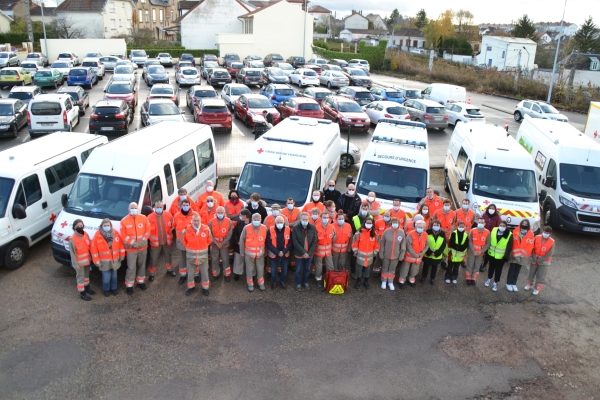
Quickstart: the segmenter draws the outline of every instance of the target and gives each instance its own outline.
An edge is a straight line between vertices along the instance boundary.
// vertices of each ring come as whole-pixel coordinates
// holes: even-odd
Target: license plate
[[[365,125],[361,124],[355,124],[356,127],[362,127]]]
[[[223,125],[221,124],[210,124],[211,127],[223,127]]]
[[[600,233],[600,228],[585,227],[584,226],[583,231],[588,232]]]
[[[193,83],[196,81],[193,79],[189,79],[188,78],[187,83]]]
[[[8,129],[9,127],[9,125],[0,125],[0,129]]]
[[[259,83],[255,81],[251,81],[253,82],[250,82],[250,84],[257,84]]]
[[[101,127],[101,131],[111,131],[115,129],[112,127]]]
[[[435,117],[434,120],[436,121],[440,121],[443,119],[440,117]]]
[[[46,126],[51,126],[55,124],[56,123],[42,123],[39,125]]]

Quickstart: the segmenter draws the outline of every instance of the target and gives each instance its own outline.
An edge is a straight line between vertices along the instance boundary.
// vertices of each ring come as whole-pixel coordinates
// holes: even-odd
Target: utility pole
[[[25,17],[28,36],[29,41],[33,43],[34,39],[33,33],[33,29],[31,20],[30,11],[30,0],[23,0],[23,2]]]
[[[552,91],[553,87],[556,68],[558,55],[560,46],[561,37],[563,33],[563,29],[564,17],[566,11],[567,1],[568,0],[565,0],[565,6],[564,4],[563,14],[560,25],[559,35],[557,43],[556,51],[554,60],[553,67],[550,84],[548,93],[547,102],[550,103],[551,101]]]
[[[304,14],[304,18],[303,37],[303,48],[302,50],[303,54],[303,58],[306,59],[306,24],[307,4],[307,0],[304,0],[304,8],[303,6]]]
[[[520,69],[521,53],[521,49],[516,50],[514,51],[518,51],[517,64],[515,78],[515,90],[517,89],[518,85],[518,81],[520,73]]]
[[[44,14],[44,4],[43,0],[40,3],[41,13],[43,30],[45,47],[45,56],[47,57],[48,61],[49,63],[50,61],[49,54],[49,50],[47,40],[45,25]]]

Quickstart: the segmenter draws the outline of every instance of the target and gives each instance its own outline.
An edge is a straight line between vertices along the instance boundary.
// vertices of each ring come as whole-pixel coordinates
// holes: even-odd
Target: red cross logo
[[[595,130],[594,135],[593,133],[595,140],[598,136],[598,132],[596,131]]]
[[[57,217],[53,212],[50,217],[50,221],[53,223],[54,223]]]
[[[265,151],[261,148],[257,150],[258,154],[260,154]]]
[[[490,202],[486,199],[483,203],[486,205],[490,204]]]
[[[64,228],[69,224],[67,223],[69,222],[65,221],[61,223],[61,227]]]

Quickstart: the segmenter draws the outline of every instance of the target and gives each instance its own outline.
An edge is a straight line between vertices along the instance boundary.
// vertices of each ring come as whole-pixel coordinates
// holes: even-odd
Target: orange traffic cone
[[[504,128],[508,133],[509,128],[508,123],[506,120],[504,127]]]
[[[471,97],[469,96],[467,103],[467,104],[471,104]]]

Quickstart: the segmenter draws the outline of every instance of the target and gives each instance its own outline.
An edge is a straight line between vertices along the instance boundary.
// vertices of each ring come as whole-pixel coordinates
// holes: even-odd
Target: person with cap
[[[215,217],[210,220],[208,224],[208,228],[211,233],[212,241],[210,245],[210,249],[212,276],[213,281],[216,281],[220,275],[219,258],[222,260],[223,270],[225,281],[229,282],[231,273],[231,269],[229,263],[229,254],[230,242],[233,231],[233,223],[225,214],[225,207],[219,205],[216,209]]]
[[[158,261],[161,255],[164,257],[166,273],[171,276],[177,276],[172,268],[171,253],[171,247],[173,240],[173,218],[169,212],[164,210],[164,203],[160,200],[155,202],[153,211],[148,217],[148,222],[150,225],[150,233],[149,237],[150,249],[150,262],[148,268],[150,282],[154,281],[158,265]]]
[[[275,219],[275,225],[268,228],[266,244],[268,251],[268,255],[270,259],[270,265],[272,273],[272,289],[275,289],[278,284],[284,289],[287,287],[285,282],[287,275],[289,253],[293,244],[291,238],[291,230],[289,226],[285,224],[285,220],[283,215],[278,215]],[[281,274],[277,273],[280,269]]]
[[[182,242],[183,236],[183,232],[191,223],[194,211],[192,210],[189,199],[184,199],[181,203],[181,210],[173,217],[173,224],[176,234],[176,249],[180,251],[179,268],[179,276],[180,274],[179,284],[183,284],[186,281],[187,271],[186,250]]]
[[[178,196],[171,204],[169,209],[169,213],[173,216],[180,212],[184,200],[187,200],[187,204],[193,209],[195,208],[195,203],[191,197],[187,195],[187,189],[182,187],[178,189]]]
[[[210,285],[208,267],[208,256],[209,246],[212,241],[212,236],[207,226],[202,224],[199,214],[194,211],[191,224],[187,226],[183,232],[183,238],[182,243],[186,250],[187,272],[187,284],[188,288],[186,292],[186,296],[190,296],[195,289],[195,284],[199,279],[201,282],[203,296],[209,296],[209,287]]]
[[[485,283],[485,287],[489,287],[493,279],[492,291],[497,291],[497,285],[500,280],[504,264],[508,261],[512,250],[513,243],[512,232],[507,228],[507,224],[505,221],[501,221],[498,227],[492,229],[490,236],[490,246],[488,250],[489,261],[490,267],[488,271],[488,279]]]
[[[76,273],[77,289],[80,295],[80,298],[85,301],[89,301],[92,299],[88,295],[94,295],[95,293],[89,286],[89,272],[92,259],[90,251],[90,239],[88,235],[84,230],[84,222],[80,219],[74,219],[72,226],[74,232],[69,243],[70,256],[71,260],[71,264]]]
[[[351,252],[351,242],[353,235],[352,228],[345,220],[345,215],[342,213],[338,213],[333,224],[332,224],[335,230],[335,238],[332,249],[332,259],[334,270],[338,271],[347,269],[347,256],[350,249]]]
[[[308,283],[308,278],[310,274],[310,266],[317,244],[317,232],[314,224],[309,224],[309,216],[307,212],[302,212],[299,217],[300,221],[292,229],[292,237],[294,253],[296,260],[295,280],[296,290],[300,292],[302,285],[306,290],[310,290],[310,286]]]
[[[379,257],[382,263],[381,277],[382,281],[381,288],[386,290],[386,285],[392,291],[396,290],[394,286],[395,273],[399,260],[404,259],[406,248],[405,232],[400,226],[400,222],[398,218],[392,217],[390,226],[380,236],[380,244]]]
[[[469,236],[465,228],[465,223],[459,220],[457,229],[452,232],[449,241],[448,240],[450,250],[447,255],[448,259],[448,267],[445,276],[445,280],[447,284],[451,282],[456,285],[457,281],[459,268],[465,259],[469,245]]]
[[[200,212],[202,209],[207,198],[210,196],[214,199],[215,206],[224,206],[225,203],[222,195],[218,192],[214,190],[214,184],[212,180],[207,180],[205,183],[205,192],[199,195],[196,204],[196,211]]]
[[[235,225],[230,242],[233,252],[233,267],[234,281],[238,281],[240,276],[244,273],[245,269],[245,258],[243,253],[240,253],[240,248],[239,243],[242,232],[244,230],[245,226],[249,224],[251,220],[251,213],[246,209],[242,209],[240,212],[239,218]]]
[[[99,228],[92,239],[90,248],[93,262],[100,270],[102,277],[102,284],[105,298],[111,293],[116,296],[118,294],[117,285],[117,271],[120,267],[122,262],[125,258],[125,249],[121,238],[118,232],[113,228],[111,220],[108,217],[102,220]]]
[[[261,222],[265,220],[268,215],[265,205],[267,205],[260,198],[259,194],[255,192],[250,195],[250,199],[246,203],[246,207],[250,212],[251,216],[252,215],[257,212],[261,217]]]
[[[536,236],[534,240],[534,247],[532,253],[529,275],[524,289],[527,290],[534,288],[532,294],[537,296],[543,288],[548,267],[551,265],[552,257],[555,250],[555,242],[553,238],[551,238],[552,228],[549,226],[544,226],[542,234]]]
[[[127,267],[125,279],[126,293],[129,295],[133,294],[133,287],[136,282],[141,290],[146,290],[145,280],[146,276],[146,263],[148,240],[151,229],[150,225],[146,216],[138,213],[138,207],[137,203],[133,202],[129,206],[129,214],[121,220],[120,228],[120,232],[126,251]]]
[[[312,194],[312,196],[311,201],[306,203],[302,208],[302,212],[309,212],[315,208],[318,208],[319,212],[320,212],[324,211],[325,207],[321,200],[322,200],[321,192],[318,190],[314,190]]]
[[[356,259],[356,274],[357,276],[354,288],[359,290],[362,277],[362,282],[365,289],[369,289],[369,282],[368,282],[370,271],[380,249],[379,240],[374,228],[374,218],[370,215],[364,220],[362,228],[353,235],[352,248],[353,254]]]
[[[315,277],[319,288],[323,288],[323,265],[327,271],[333,270],[332,249],[335,238],[335,230],[330,221],[329,214],[325,211],[323,211],[320,216],[320,220],[314,224],[317,231],[317,246],[315,251],[313,260],[315,267]]]
[[[429,248],[429,240],[427,232],[425,230],[425,221],[417,221],[415,224],[415,230],[406,235],[406,251],[405,256],[400,268],[399,281],[399,288],[403,289],[408,275],[408,282],[411,287],[416,287],[415,278],[418,273],[420,265],[425,254]]]
[[[336,185],[334,180],[329,180],[324,187],[323,194],[323,200],[324,202],[329,200],[333,201],[334,205],[338,202],[340,195],[341,197],[341,192],[336,189]]]
[[[484,257],[490,245],[489,237],[490,233],[485,227],[485,220],[482,216],[477,219],[477,226],[469,232],[469,249],[467,255],[467,265],[465,275],[467,285],[475,285],[479,274],[479,269],[483,262]]]
[[[246,269],[246,279],[249,293],[254,291],[254,275],[256,275],[257,281],[260,291],[265,291],[264,278],[266,245],[267,233],[267,227],[261,223],[261,215],[255,212],[252,216],[252,224],[245,226],[241,234],[239,243],[240,249],[240,254],[244,254]]]
[[[238,191],[234,189],[229,192],[228,196],[228,200],[224,206],[226,215],[230,220],[234,222],[238,221],[240,213],[244,206],[244,203],[240,200],[240,196]]]
[[[441,221],[433,219],[431,228],[427,229],[426,232],[428,236],[428,248],[423,257],[423,267],[420,282],[424,283],[428,275],[432,286],[435,282],[438,266],[441,264],[443,256],[447,243],[445,234],[441,227]],[[429,275],[430,267],[431,269],[431,275]]]

